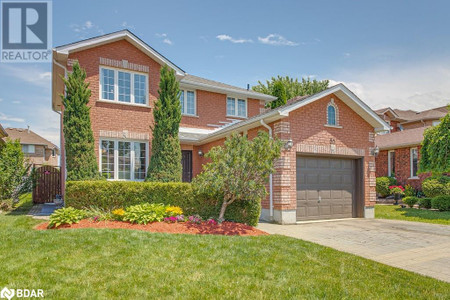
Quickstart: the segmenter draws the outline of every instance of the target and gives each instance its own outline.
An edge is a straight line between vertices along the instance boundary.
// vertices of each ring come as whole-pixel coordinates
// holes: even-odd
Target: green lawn
[[[427,210],[411,208],[402,208],[397,205],[375,205],[375,217],[381,219],[390,219],[421,222],[439,224],[450,225],[450,211],[443,212],[431,210]]]
[[[449,299],[450,284],[378,263],[311,243],[282,236],[238,237],[155,234],[141,231],[94,229],[37,231],[30,228],[40,222],[18,213],[0,216],[0,287],[36,289],[44,289],[46,299],[135,299],[154,298],[199,299],[211,298],[246,299],[325,299]]]

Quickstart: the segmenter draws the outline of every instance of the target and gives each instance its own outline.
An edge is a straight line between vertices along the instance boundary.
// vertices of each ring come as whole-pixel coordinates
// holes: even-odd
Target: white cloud
[[[174,44],[173,43],[170,39],[166,38],[163,40],[163,43],[170,45]]]
[[[217,35],[216,38],[222,41],[230,41],[232,43],[242,44],[245,43],[251,43],[254,41],[250,39],[239,38],[237,39],[230,36],[229,35],[221,34],[222,35]]]
[[[167,37],[167,34],[165,33],[156,33],[155,36],[159,38],[162,38]]]
[[[330,86],[340,82],[344,84],[366,103],[373,108],[376,109],[389,106],[393,108],[419,110],[423,110],[446,105],[450,103],[450,67],[450,62],[440,61],[438,62],[417,62],[414,64],[390,66],[384,66],[373,68],[357,69],[341,71],[335,78],[340,78],[340,81],[330,80]]]
[[[135,26],[128,24],[128,22],[124,21],[123,21],[121,25],[123,27],[129,29],[135,29]]]
[[[17,122],[25,122],[25,120],[24,119],[11,116],[5,114],[0,112],[0,121],[4,121]]]
[[[271,45],[276,46],[297,46],[300,44],[289,40],[288,40],[284,37],[278,34],[269,34],[268,36],[264,37],[258,37],[258,41],[263,44]]]
[[[168,34],[166,33],[156,33],[155,36],[163,40],[162,41],[162,42],[168,45],[173,45],[173,41],[168,38]]]
[[[100,35],[104,34],[104,31],[97,25],[91,21],[89,20],[88,20],[81,24],[71,24],[70,27],[76,33],[77,37],[82,38],[86,38],[91,36]]]
[[[51,72],[47,71],[35,66],[31,65],[6,65],[2,67],[3,71],[7,71],[8,75],[16,78],[22,81],[33,84],[33,85],[50,89],[51,77]]]
[[[11,102],[14,104],[19,104],[22,102],[18,100],[15,100]]]

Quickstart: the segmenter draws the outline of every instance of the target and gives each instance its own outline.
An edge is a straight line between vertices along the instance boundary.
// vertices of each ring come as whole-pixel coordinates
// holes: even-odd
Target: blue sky
[[[53,42],[55,46],[126,28],[133,32],[188,73],[239,86],[245,87],[279,74],[300,77],[308,76],[319,79],[329,79],[332,83],[343,82],[372,108],[389,107],[421,110],[450,103],[450,19],[448,15],[450,8],[448,1],[244,1],[114,1],[54,0],[53,5]],[[7,127],[25,127],[29,124],[32,129],[59,144],[59,130],[58,115],[51,110],[50,64],[10,64],[0,63],[0,123]]]

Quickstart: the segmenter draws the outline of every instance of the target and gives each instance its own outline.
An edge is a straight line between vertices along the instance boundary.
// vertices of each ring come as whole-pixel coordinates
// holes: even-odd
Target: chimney
[[[250,88],[250,85],[248,83],[247,85],[247,90],[251,89]]]
[[[27,125],[28,128],[27,129],[28,135],[30,132],[30,127],[31,126]]]

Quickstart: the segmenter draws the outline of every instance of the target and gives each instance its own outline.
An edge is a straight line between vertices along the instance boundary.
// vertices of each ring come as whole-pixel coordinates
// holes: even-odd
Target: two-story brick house
[[[92,94],[89,104],[99,166],[100,171],[111,180],[144,180],[151,152],[151,146],[154,102],[158,96],[159,73],[162,65],[167,65],[174,70],[180,83],[182,114],[179,136],[182,150],[183,180],[188,181],[201,172],[203,164],[208,163],[203,155],[213,146],[220,145],[233,132],[245,133],[252,139],[259,130],[264,130],[286,142],[282,156],[276,163],[276,173],[272,175],[268,186],[269,196],[262,202],[262,218],[271,219],[283,223],[292,223],[305,220],[373,216],[373,206],[375,202],[375,162],[373,153],[375,132],[389,130],[388,125],[364,103],[343,85],[337,85],[313,96],[293,98],[287,105],[273,110],[265,110],[265,104],[276,99],[268,95],[202,78],[188,74],[130,32],[125,30],[58,47],[53,50],[53,110],[64,113],[59,94],[64,93],[64,84],[60,77],[66,75],[75,60],[85,69]],[[62,151],[65,138],[62,136]]]
[[[3,138],[4,140],[8,139],[15,140],[19,140],[25,157],[26,157],[33,166],[38,167],[45,165],[53,166],[55,167],[59,166],[59,148],[51,142],[29,129],[17,128],[6,128],[5,131],[7,133],[7,137]]]
[[[427,128],[439,124],[439,120],[448,113],[447,107],[445,106],[422,111],[402,110],[397,109],[385,108],[374,111],[390,125],[390,131],[385,134],[376,135],[376,145],[379,149],[379,153],[376,159],[376,170],[377,177],[386,176],[394,176],[401,185],[410,185],[416,189],[421,189],[422,182],[425,178],[430,176],[430,174],[418,174],[418,168],[420,157],[420,150],[424,132]]]

